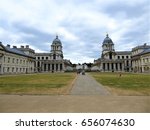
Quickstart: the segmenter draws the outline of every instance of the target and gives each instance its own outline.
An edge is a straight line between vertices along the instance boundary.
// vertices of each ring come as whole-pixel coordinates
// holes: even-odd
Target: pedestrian
[[[122,75],[121,71],[119,74],[119,77],[123,76]]]

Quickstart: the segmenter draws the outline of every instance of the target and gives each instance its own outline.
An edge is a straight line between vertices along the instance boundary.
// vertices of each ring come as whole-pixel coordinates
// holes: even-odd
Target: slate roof
[[[105,40],[104,38],[103,44],[113,44],[113,42],[111,38],[110,39],[107,33]]]
[[[146,49],[150,48],[150,45],[147,45],[146,43],[143,45],[141,45],[133,48],[132,51],[139,49]]]
[[[27,57],[32,57],[33,59],[33,57],[26,54],[22,51],[16,48],[11,48],[7,46],[4,46],[0,41],[0,46],[2,46],[6,52],[7,52],[19,55]]]
[[[145,54],[150,53],[150,48],[149,49],[145,49],[142,53],[141,51],[141,54]]]
[[[119,55],[131,55],[131,51],[116,51],[116,54]]]
[[[52,53],[35,53],[35,56],[48,56]]]

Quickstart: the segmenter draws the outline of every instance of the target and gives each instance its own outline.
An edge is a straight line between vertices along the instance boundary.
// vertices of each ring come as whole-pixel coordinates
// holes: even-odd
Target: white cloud
[[[50,47],[51,42],[55,37],[57,32],[61,41],[62,41],[65,58],[69,58],[73,62],[91,62],[100,55],[101,48],[101,44],[107,31],[115,44],[116,50],[120,50],[124,49],[127,50],[134,46],[140,42],[145,42],[150,41],[150,32],[148,19],[149,17],[148,0],[106,0],[108,1],[100,0],[89,0],[85,1],[73,0],[33,0],[1,0],[0,9],[1,10],[0,17],[0,40],[8,43],[29,42],[30,46],[37,51],[40,52],[47,50],[48,46]],[[49,46],[47,39],[49,33],[50,36],[49,41]],[[22,26],[15,26],[16,23],[22,24]],[[39,42],[35,42],[37,37]]]

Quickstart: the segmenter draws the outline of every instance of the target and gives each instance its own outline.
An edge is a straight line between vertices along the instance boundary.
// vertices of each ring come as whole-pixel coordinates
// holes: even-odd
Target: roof
[[[35,56],[48,56],[52,53],[35,53]]]
[[[20,48],[10,48],[10,46],[4,46],[0,41],[0,46],[2,46],[5,51],[11,53],[23,56],[28,57],[34,58],[33,57],[33,56],[28,55],[22,51],[20,50],[18,49]]]
[[[19,50],[20,49],[15,48],[11,48],[6,46],[5,49],[10,52],[18,54],[27,56],[24,52]]]
[[[141,54],[145,54],[150,53],[150,48],[146,49],[142,52],[141,53]]]
[[[22,51],[17,48],[11,48],[7,46],[4,46],[0,41],[0,46],[2,46],[6,52],[7,52],[19,55],[27,57],[32,57],[33,59],[33,57],[26,54]]]
[[[116,54],[119,55],[131,55],[131,51],[116,51]]]
[[[133,48],[132,47],[132,51],[134,51],[138,49],[146,49],[150,48],[150,45],[147,45],[145,42],[144,45],[137,46]]]
[[[59,39],[57,34],[56,37],[53,41],[52,45],[56,44],[60,44],[61,46],[61,41]]]
[[[113,40],[112,42],[111,37],[110,39],[108,34],[107,33],[105,40],[104,38],[103,44],[113,44]]]

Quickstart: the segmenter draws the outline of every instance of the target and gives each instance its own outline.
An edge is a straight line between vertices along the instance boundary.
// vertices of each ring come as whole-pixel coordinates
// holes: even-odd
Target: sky
[[[62,43],[63,47],[64,59],[68,59],[73,63],[87,63],[92,62],[96,59],[100,58],[101,54],[101,49],[102,43],[108,32],[109,36],[114,42],[116,51],[130,51],[134,47],[146,43],[150,44],[150,0],[0,0],[0,41],[5,45],[10,44],[11,46],[15,45],[19,47],[22,45],[28,45],[37,52],[50,52],[51,45],[57,34]]]

